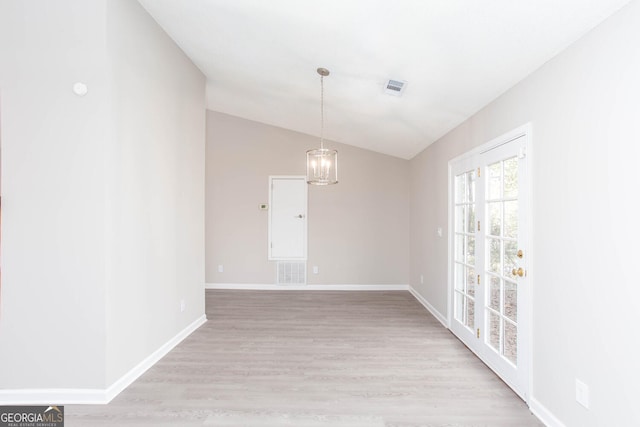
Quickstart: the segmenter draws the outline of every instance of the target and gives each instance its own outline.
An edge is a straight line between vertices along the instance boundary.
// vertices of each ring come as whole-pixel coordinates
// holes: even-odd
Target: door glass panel
[[[500,316],[496,314],[492,311],[488,310],[487,312],[489,316],[489,326],[488,330],[489,334],[489,338],[488,342],[491,347],[496,351],[500,353]]]
[[[502,206],[502,202],[497,202],[488,204],[489,225],[489,234],[495,236],[501,236],[502,220],[501,216]]]
[[[475,231],[475,209],[474,205],[468,205],[467,208],[468,217],[467,226],[467,230],[465,230],[469,233],[474,233]]]
[[[517,329],[516,325],[506,319],[504,322],[504,348],[503,355],[510,361],[514,364],[517,364]]]
[[[467,236],[466,239],[466,263],[471,265],[475,265],[475,237],[471,236]]]
[[[465,269],[464,265],[459,263],[456,263],[456,268],[455,281],[454,279],[455,285],[455,289],[462,291],[464,291],[465,283],[464,269]]]
[[[513,157],[504,161],[504,198],[516,198],[518,195],[518,161],[517,157]]]
[[[461,234],[456,234],[455,237],[456,242],[455,243],[455,261],[462,262],[464,262],[464,258],[465,248],[464,242],[465,236]]]
[[[489,294],[489,307],[497,311],[500,311],[501,282],[500,277],[495,276],[491,275],[489,281],[489,287],[490,285]]]
[[[501,260],[500,239],[488,238],[487,237],[489,250],[488,271],[496,273],[500,273],[501,269]]]
[[[455,294],[455,308],[454,313],[456,320],[460,321],[460,322],[464,323],[464,317],[465,313],[464,308],[464,295],[461,294],[457,292]]]
[[[476,277],[476,275],[475,268],[471,267],[467,267],[467,288],[466,290],[468,295],[473,296],[475,295]]]
[[[513,321],[517,321],[517,288],[516,283],[506,280],[505,279],[504,286],[504,303],[503,312],[506,317]]]
[[[474,173],[475,172],[471,171],[465,174],[466,178],[466,194],[465,201],[470,203],[474,203],[475,201],[475,180]]]
[[[455,202],[457,203],[461,203],[465,201],[465,179],[464,175],[459,175],[455,177]]]
[[[517,267],[517,241],[504,241],[504,276],[508,277],[512,275],[512,270]]]
[[[502,166],[501,162],[498,162],[488,166],[488,199],[492,200],[501,198],[502,194]]]
[[[474,300],[470,298],[466,298],[466,304],[467,302],[466,309],[467,307],[466,318],[466,326],[472,329],[474,328],[475,315],[475,311]]]
[[[518,228],[518,216],[517,209],[518,201],[505,201],[504,204],[504,237],[517,238]]]
[[[455,232],[464,232],[465,230],[465,207],[463,204],[462,206],[457,206],[456,209]]]

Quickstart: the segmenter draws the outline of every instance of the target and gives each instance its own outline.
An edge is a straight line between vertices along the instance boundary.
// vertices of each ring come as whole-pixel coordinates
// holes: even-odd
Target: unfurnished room
[[[640,0],[473,1],[469,0],[326,0],[318,3],[306,0],[0,0],[0,426],[363,427],[487,426],[640,427],[640,346],[635,328],[640,297],[635,261],[640,259],[636,163],[640,157]]]

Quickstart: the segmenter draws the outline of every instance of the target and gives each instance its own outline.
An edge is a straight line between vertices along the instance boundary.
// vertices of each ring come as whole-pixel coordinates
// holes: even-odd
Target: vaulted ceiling
[[[203,72],[207,78],[207,105],[209,109],[313,135],[320,134],[320,78],[316,71],[319,66],[332,71],[325,79],[325,138],[407,159],[411,158],[543,64],[628,2],[624,0],[334,0],[138,0]],[[383,89],[389,78],[408,82],[402,96],[387,95]]]

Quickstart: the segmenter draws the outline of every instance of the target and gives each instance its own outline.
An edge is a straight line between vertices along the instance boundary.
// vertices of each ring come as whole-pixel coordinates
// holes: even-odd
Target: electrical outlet
[[[575,382],[576,388],[576,401],[587,409],[589,409],[589,387],[584,383],[576,378]]]
[[[319,270],[318,266],[313,266],[313,274],[319,274]]]
[[[180,302],[180,312],[184,312],[186,308],[186,303],[184,299],[181,299]]]
[[[219,265],[218,266],[218,271],[219,273],[223,273],[224,269],[223,265],[221,264]]]
[[[423,284],[424,284],[424,276],[422,275],[420,275],[420,283]]]
[[[438,237],[442,237],[443,233],[443,231],[441,227],[438,227],[436,231],[436,233]]]

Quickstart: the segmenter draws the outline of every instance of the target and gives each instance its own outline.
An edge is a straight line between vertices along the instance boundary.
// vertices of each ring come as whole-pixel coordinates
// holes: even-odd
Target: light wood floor
[[[207,323],[190,336],[108,405],[66,405],[66,427],[119,426],[329,427],[490,426],[542,426],[522,401],[407,292],[219,291],[206,291]]]

